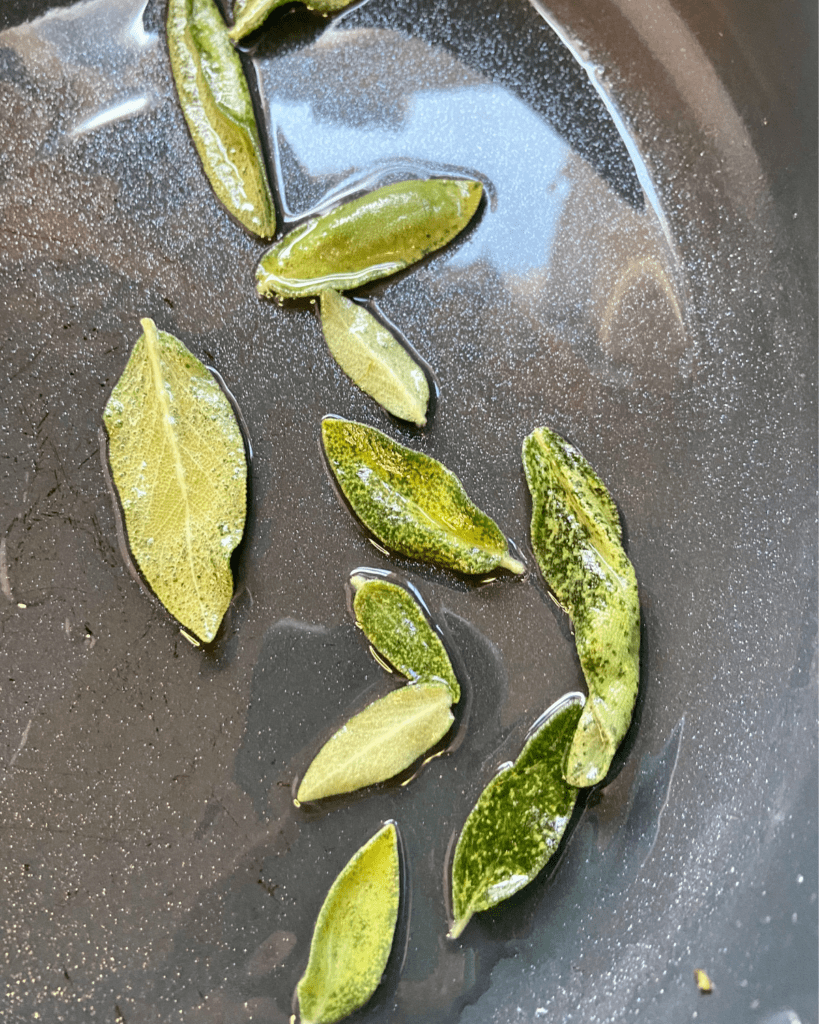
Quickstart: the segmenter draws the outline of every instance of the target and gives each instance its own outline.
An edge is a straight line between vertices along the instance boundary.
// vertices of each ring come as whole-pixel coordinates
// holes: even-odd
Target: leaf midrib
[[[368,361],[362,379],[375,367],[383,373],[389,380],[388,387],[392,387],[401,397],[404,402],[420,409],[421,403],[417,396],[407,385],[396,369],[392,361],[380,353],[376,353],[371,346],[358,333],[351,330],[353,317],[348,318],[344,315],[344,311],[337,308],[332,310],[330,316],[335,322],[334,327],[343,334],[347,334],[347,343],[351,348],[355,348],[359,355],[364,355]],[[339,348],[339,343],[334,338],[334,343]],[[422,416],[426,410],[421,410]]]
[[[146,317],[141,322],[144,332],[148,357],[154,388],[161,411],[163,432],[166,436],[171,453],[171,458],[183,503],[185,530],[186,551],[193,586],[200,609],[203,622],[208,614],[201,595],[193,557],[194,546],[193,542],[190,505],[184,467],[180,450],[175,433],[171,426],[171,407],[164,385],[159,348],[158,332],[155,323]]]
[[[475,527],[480,535],[480,539],[476,538],[472,540],[466,538],[465,531],[459,532],[447,521],[442,519],[422,506],[417,498],[411,496],[401,489],[381,471],[379,465],[374,465],[370,468],[379,475],[381,479],[390,490],[397,494],[412,515],[423,524],[423,519],[431,524],[434,529],[445,536],[454,547],[469,551],[477,548],[489,555],[496,554],[500,549],[495,546],[490,547],[485,538],[487,531],[479,525]]]
[[[440,691],[430,695],[428,699],[420,700],[410,713],[401,714],[392,708],[393,719],[381,725],[377,731],[373,730],[360,746],[355,757],[333,765],[320,779],[325,786],[349,779],[351,763],[355,765],[357,772],[362,762],[392,739],[396,743],[400,742],[401,734],[408,734],[426,720],[433,718],[436,713],[446,713],[450,706],[448,687],[443,684],[425,684]],[[421,688],[424,684],[409,684],[420,694]],[[351,723],[349,719],[342,728],[346,730]],[[388,700],[392,694],[387,694],[381,701]],[[397,693],[402,691],[391,691]]]
[[[476,887],[475,894],[470,901],[467,910],[470,916],[476,912],[477,905],[486,894],[490,885],[490,881],[496,870],[499,863],[509,862],[509,848],[496,848],[482,870],[480,878],[480,887]],[[548,769],[541,765],[532,765],[521,770],[517,770],[517,765],[513,765],[495,778],[498,782],[502,780],[504,785],[523,779],[532,772],[541,772],[544,776],[548,776]],[[520,871],[521,874],[526,874],[530,881],[535,877],[532,873]]]
[[[586,529],[591,544],[611,573],[618,579],[623,579],[622,574],[616,567],[612,556],[618,553],[608,534],[590,514],[583,503],[576,494],[576,490],[569,479],[568,474],[562,465],[551,453],[546,445],[539,441],[546,457],[560,483],[566,504],[572,509],[581,525]]]

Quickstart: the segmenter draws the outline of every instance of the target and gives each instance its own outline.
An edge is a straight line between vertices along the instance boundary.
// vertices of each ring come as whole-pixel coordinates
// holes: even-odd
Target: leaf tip
[[[397,826],[394,820],[388,819],[384,824],[377,834],[374,836],[374,840],[378,840],[382,838],[386,841],[391,843],[397,846],[398,836]]]
[[[585,750],[574,750],[577,743],[577,735],[569,751],[563,773],[564,780],[570,785],[579,788],[588,788],[601,782],[607,773],[608,765],[601,767]]]
[[[275,287],[275,277],[266,270],[265,263],[265,256],[263,256],[256,268],[255,272],[257,293],[262,297],[267,298],[273,295],[277,295]]]
[[[307,781],[307,774],[298,787],[294,801],[294,805],[298,807],[314,798],[311,792],[310,785]]]
[[[263,241],[272,241],[276,232],[276,221],[275,212],[271,211],[262,224],[259,230],[255,232]]]
[[[326,447],[327,442],[331,440],[334,434],[337,436],[344,430],[344,424],[348,422],[341,417],[332,415],[322,417],[321,428],[322,440]]]

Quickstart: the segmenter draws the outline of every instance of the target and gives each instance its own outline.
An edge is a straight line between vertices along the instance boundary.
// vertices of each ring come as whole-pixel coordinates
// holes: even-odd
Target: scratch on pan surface
[[[13,600],[8,569],[6,549],[7,549],[6,538],[3,538],[0,542],[0,589],[7,598],[11,601]]]
[[[20,742],[16,751],[11,757],[9,761],[9,767],[13,766],[26,744],[33,719],[30,718],[23,732]]]

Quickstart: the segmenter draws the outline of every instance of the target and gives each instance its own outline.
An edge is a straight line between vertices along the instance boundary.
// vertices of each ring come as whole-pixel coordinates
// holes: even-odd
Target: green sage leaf
[[[229,34],[234,41],[239,41],[261,26],[270,14],[276,9],[291,0],[237,0],[234,9],[234,25]],[[305,6],[310,10],[326,15],[338,12],[350,4],[354,0],[305,0]]]
[[[395,690],[369,705],[361,712],[350,719],[324,745],[310,765],[298,789],[297,798],[300,802],[346,793],[390,779],[408,767],[438,742],[449,730],[454,719],[450,710],[451,692],[447,684],[437,681],[427,681],[422,676],[412,685]]]
[[[482,195],[482,185],[476,181],[461,179],[430,179],[405,181],[381,188],[342,205],[325,214],[307,221],[288,234],[266,252],[256,269],[257,289],[262,296],[276,295],[281,298],[315,296],[325,289],[345,291],[399,271],[446,244],[466,227],[477,209]]]
[[[403,446],[372,427],[339,418],[327,417],[322,422],[323,445],[331,469],[343,493],[356,515],[378,540],[397,553],[450,568],[468,574],[483,574],[502,567],[520,575],[525,567],[509,553],[507,541],[495,522],[471,502],[457,477],[433,458]]]
[[[139,569],[163,605],[182,624],[206,642],[213,639],[233,594],[230,555],[241,539],[245,522],[247,469],[244,442],[231,405],[214,378],[177,338],[157,330],[153,320],[143,319],[143,330],[103,412],[109,440],[109,459],[114,482],[121,502],[130,549]]]
[[[486,787],[465,823],[456,845],[452,868],[452,893],[454,920],[449,937],[458,938],[475,912],[491,908],[521,889],[536,877],[557,849],[574,807],[578,790],[563,779],[563,764],[583,706],[582,694],[568,694],[548,710],[514,764],[505,768]]]
[[[534,431],[523,442],[523,463],[533,502],[531,531],[533,549],[545,579],[573,621],[577,651],[590,693],[566,763],[566,779],[576,786],[590,786],[604,779],[616,750],[629,727],[637,694],[639,675],[640,622],[639,596],[634,569],[623,549],[619,515],[608,491],[579,451],[546,427]]]
[[[380,579],[371,579],[354,574],[350,581],[355,593],[353,607],[358,624],[373,647],[381,655],[401,673],[413,682],[423,677],[439,679],[448,685],[453,703],[459,701],[460,689],[449,658],[442,642],[414,597],[402,586]]]
[[[429,385],[424,371],[389,330],[366,309],[331,289],[325,289],[320,296],[321,323],[327,346],[342,370],[363,390],[394,416],[424,427],[429,399]]]
[[[275,235],[275,212],[251,98],[240,57],[233,48],[224,23],[214,0],[169,0],[167,18],[167,37],[172,70],[182,109],[207,177],[217,196],[231,214],[248,230],[264,239]]]
[[[380,982],[388,961],[394,937],[400,898],[400,869],[396,826],[390,822],[357,851],[333,883],[319,913],[312,937],[308,965],[297,987],[301,1024],[334,1024],[365,1004],[371,997]]]

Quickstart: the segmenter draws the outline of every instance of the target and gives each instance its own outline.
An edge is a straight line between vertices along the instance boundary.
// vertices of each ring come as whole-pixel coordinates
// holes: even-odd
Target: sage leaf
[[[429,399],[429,385],[424,371],[390,331],[366,309],[331,289],[325,289],[320,296],[321,323],[327,346],[342,370],[366,393],[376,400],[386,411],[399,418],[424,427]]]
[[[293,298],[319,295],[325,289],[346,291],[401,270],[449,242],[468,224],[478,207],[482,194],[482,185],[477,181],[462,179],[430,179],[405,181],[386,186],[341,205],[327,213],[307,221],[285,236],[265,253],[256,269],[257,289],[260,295]]]
[[[270,239],[275,233],[275,212],[252,102],[241,60],[231,43],[223,20],[214,0],[169,0],[167,18],[167,36],[172,72],[183,112],[208,180],[217,196],[233,217],[252,233]]]
[[[298,802],[309,801],[346,793],[390,779],[408,767],[438,742],[449,730],[454,719],[450,710],[451,692],[448,685],[437,680],[427,681],[422,676],[414,684],[392,691],[369,705],[361,712],[351,718],[324,745],[311,763],[298,788],[297,796]]]
[[[292,0],[237,0],[234,9],[234,25],[229,34],[234,41],[239,41],[261,26],[270,14],[276,9]],[[324,15],[328,15],[341,10],[350,4],[354,0],[305,0],[305,5],[308,9]]]
[[[590,786],[604,779],[613,757],[629,726],[638,689],[639,673],[640,617],[638,590],[634,569],[623,549],[619,514],[609,493],[581,452],[545,426],[531,433],[523,442],[523,463],[533,503],[531,531],[533,549],[545,580],[573,621],[576,645],[589,693],[567,761],[565,778],[576,786]]]
[[[570,694],[563,697],[546,712],[513,765],[505,767],[486,787],[467,819],[457,842],[452,865],[452,896],[454,921],[448,937],[458,938],[475,912],[491,908],[521,889],[536,877],[557,849],[574,807],[578,790],[563,779],[563,763],[583,706],[582,694]]]
[[[453,703],[459,701],[460,689],[450,661],[441,639],[429,623],[419,604],[406,588],[388,581],[353,575],[350,582],[354,592],[353,608],[358,624],[373,647],[401,673],[413,682],[423,677],[439,679],[448,685]]]
[[[397,443],[376,429],[357,422],[327,416],[322,423],[323,445],[330,468],[351,508],[376,539],[397,553],[469,574],[483,574],[502,567],[521,575],[525,567],[509,553],[507,541],[495,522],[471,502],[457,477],[434,459]]]
[[[400,872],[397,829],[390,821],[355,853],[333,883],[318,915],[312,938],[307,968],[297,986],[301,1024],[334,1024],[365,1004],[371,997],[380,982],[388,961],[393,942],[400,899]]]
[[[113,480],[121,502],[130,549],[138,567],[160,601],[180,623],[207,643],[214,638],[234,591],[229,558],[242,537],[245,522],[247,466],[243,439],[230,403],[215,379],[177,338],[156,329],[153,320],[142,319],[143,330],[104,410]]]

